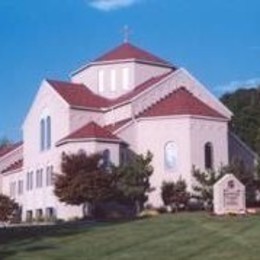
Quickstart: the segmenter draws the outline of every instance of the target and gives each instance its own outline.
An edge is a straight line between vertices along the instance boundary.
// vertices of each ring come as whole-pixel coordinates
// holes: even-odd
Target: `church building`
[[[201,83],[184,68],[179,67],[127,42],[126,42],[101,56],[72,73],[69,81],[65,81],[46,79],[42,81],[37,94],[22,126],[24,141],[0,150],[0,192],[8,195],[16,200],[22,208],[22,220],[42,216],[55,216],[61,219],[68,219],[82,216],[82,208],[66,205],[60,202],[53,192],[53,173],[60,173],[61,156],[63,152],[74,153],[83,150],[88,154],[99,152],[106,152],[113,164],[118,165],[124,158],[124,152],[126,148],[131,150],[138,154],[145,154],[149,150],[153,155],[153,162],[154,172],[151,178],[151,184],[154,189],[149,195],[149,203],[158,208],[163,203],[160,196],[162,181],[175,181],[181,178],[185,180],[190,191],[194,182],[192,175],[193,166],[202,170],[217,169],[229,163],[228,134],[228,124],[233,114]]]

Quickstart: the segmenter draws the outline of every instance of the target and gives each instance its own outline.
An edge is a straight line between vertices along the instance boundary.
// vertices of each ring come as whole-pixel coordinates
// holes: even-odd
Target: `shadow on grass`
[[[0,260],[16,255],[20,252],[31,252],[57,249],[57,246],[47,244],[40,244],[42,240],[50,238],[56,238],[70,236],[88,232],[98,228],[117,225],[125,223],[130,221],[129,219],[128,221],[110,222],[96,222],[84,221],[72,223],[67,223],[54,225],[30,226],[12,227],[0,229]],[[33,244],[37,243],[37,245]]]

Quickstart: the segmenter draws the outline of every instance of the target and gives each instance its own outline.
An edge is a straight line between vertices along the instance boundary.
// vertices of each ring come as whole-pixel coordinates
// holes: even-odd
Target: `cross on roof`
[[[128,25],[125,25],[123,29],[124,37],[124,43],[130,42],[129,41],[129,37],[131,33],[131,31]]]

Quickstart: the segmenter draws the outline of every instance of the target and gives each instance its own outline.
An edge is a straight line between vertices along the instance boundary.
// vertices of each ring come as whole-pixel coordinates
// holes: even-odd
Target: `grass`
[[[100,224],[93,226],[85,224],[66,226],[60,226],[44,228],[37,228],[4,230],[0,230],[0,259],[39,260],[57,259],[110,260],[173,260],[179,259],[184,260],[190,259],[195,260],[221,260],[225,259],[248,260],[260,260],[260,217],[256,216],[248,217],[226,217],[220,218],[208,216],[204,213],[182,213],[175,215],[167,215],[125,223],[111,224]]]

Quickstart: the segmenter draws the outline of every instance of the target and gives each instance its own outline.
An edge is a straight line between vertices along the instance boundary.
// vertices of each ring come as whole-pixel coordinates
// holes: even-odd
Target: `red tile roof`
[[[96,62],[108,61],[121,60],[126,60],[133,59],[148,62],[157,63],[168,66],[173,67],[170,63],[156,56],[129,43],[124,43],[119,46],[108,52],[95,60],[93,61]]]
[[[22,142],[18,142],[14,144],[11,144],[7,145],[0,149],[0,158],[4,156],[13,151],[22,145]]]
[[[197,98],[185,88],[181,87],[173,92],[157,103],[140,114],[139,117],[151,117],[158,116],[181,115],[195,115],[211,117],[218,118],[226,118],[203,102]]]
[[[95,139],[108,140],[120,142],[120,139],[116,136],[106,129],[100,126],[96,123],[94,122],[90,122],[74,132],[70,134],[57,143],[59,144],[58,145],[65,142],[69,140],[88,139]]]
[[[80,107],[100,109],[101,108],[108,108],[111,106],[115,106],[121,103],[126,102],[139,94],[147,89],[148,89],[165,78],[170,75],[173,71],[154,77],[152,77],[143,83],[134,88],[133,90],[117,98],[113,99],[108,99],[94,93],[87,87],[83,84],[77,84],[68,82],[51,80],[46,80],[55,90],[58,94],[62,96],[65,101],[72,106],[76,106]]]
[[[2,171],[1,173],[6,173],[17,170],[21,169],[23,166],[23,160],[21,159],[13,163],[9,166],[3,170]]]
[[[110,101],[110,105],[116,105],[127,101],[130,100],[139,94],[148,89],[154,85],[158,83],[162,80],[174,72],[172,71],[155,77],[152,77],[143,83],[139,85],[129,92],[115,99]]]
[[[115,122],[114,124],[110,124],[106,126],[105,125],[105,129],[106,129],[111,132],[113,132],[120,128],[132,120],[133,119],[129,118],[121,121]]]
[[[51,80],[47,80],[47,81],[63,98],[63,99],[71,105],[74,106],[93,108],[99,108],[104,107],[108,105],[108,100],[94,93],[88,88],[85,85],[81,84],[77,84],[68,82]]]

